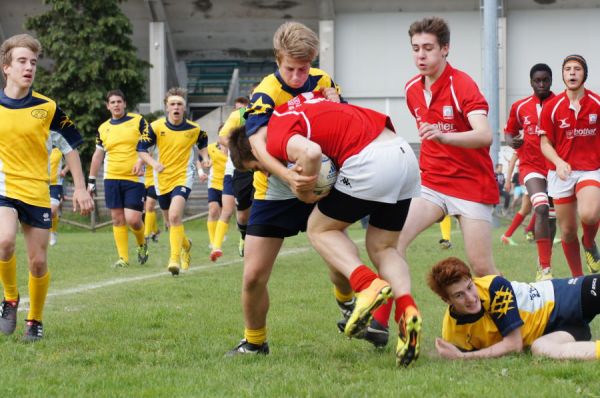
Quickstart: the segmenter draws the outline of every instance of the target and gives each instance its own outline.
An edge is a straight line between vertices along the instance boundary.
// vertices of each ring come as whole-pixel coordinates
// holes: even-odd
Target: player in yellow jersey
[[[145,264],[148,258],[148,247],[144,237],[144,225],[142,219],[142,212],[144,208],[145,193],[143,163],[138,158],[136,150],[137,143],[142,135],[147,131],[148,125],[141,115],[126,112],[126,103],[124,94],[119,90],[110,90],[106,96],[106,106],[111,115],[110,119],[101,124],[98,130],[96,138],[96,149],[92,158],[88,183],[88,191],[94,195],[96,191],[95,181],[102,162],[104,161],[104,188],[106,205],[110,210],[116,247],[119,258],[114,264],[115,268],[129,266],[128,228],[133,232],[137,245],[137,259],[140,264]]]
[[[301,176],[298,168],[287,168],[266,151],[266,127],[274,108],[305,92],[321,91],[327,99],[340,102],[339,89],[327,73],[311,66],[318,53],[319,43],[317,35],[307,27],[297,22],[286,22],[276,30],[273,41],[278,68],[276,72],[265,77],[253,92],[250,104],[246,112],[246,131],[255,156],[271,175],[260,172],[254,172],[254,185],[255,191],[249,218],[245,246],[242,303],[245,324],[244,337],[227,355],[250,354],[269,354],[269,349],[267,341],[266,320],[269,304],[267,284],[276,258],[285,238],[306,230],[307,218],[315,205],[299,201],[291,190],[307,189],[316,177]],[[340,273],[332,269],[329,275],[335,286],[335,295],[341,310],[350,314],[354,308],[354,294],[347,279]]]
[[[217,225],[221,215],[223,189],[223,185],[225,174],[225,166],[228,157],[224,152],[219,143],[213,143],[207,146],[208,155],[212,163],[208,177],[208,208],[207,227],[209,236],[210,248],[214,249],[214,239]]]
[[[238,245],[238,253],[242,258],[244,255],[244,250],[246,233],[253,193],[253,171],[245,171],[235,170],[231,161],[230,157],[228,157],[225,181],[226,188],[224,192],[223,209],[223,215],[219,224],[216,229],[216,241],[221,242],[228,229],[229,220],[235,204],[237,224],[241,235]],[[235,108],[230,114],[219,132],[218,142],[227,149],[229,136],[233,129],[246,123],[244,116],[249,102],[247,98],[243,97],[238,97],[234,103]],[[211,260],[216,260],[222,253],[219,246],[218,250],[211,251]],[[230,180],[226,175],[231,175]]]
[[[153,122],[147,132],[141,137],[137,147],[139,157],[147,164],[151,165],[154,170],[155,188],[157,192],[159,204],[163,212],[164,219],[169,221],[170,257],[167,269],[174,276],[179,274],[180,269],[188,270],[191,260],[191,240],[185,236],[184,226],[182,221],[185,205],[192,188],[198,148],[203,159],[202,166],[206,168],[210,166],[207,151],[207,133],[201,130],[199,125],[185,118],[186,100],[186,90],[176,87],[168,90],[164,100],[167,116]]]
[[[144,220],[144,234],[146,245],[151,240],[156,243],[158,242],[158,237],[160,233],[160,229],[158,227],[157,217],[155,209],[157,202],[157,197],[154,185],[154,179],[153,170],[150,165],[146,165],[146,169],[144,178],[144,182],[146,191],[144,210],[145,217]]]
[[[444,316],[441,338],[436,339],[435,346],[441,356],[448,359],[469,359],[498,357],[513,352],[520,352],[525,347],[530,347],[533,354],[559,359],[600,359],[600,340],[592,341],[589,324],[600,311],[600,274],[594,274],[583,277],[547,280],[533,283],[510,282],[501,276],[495,275],[473,278],[467,265],[458,258],[450,257],[434,265],[428,276],[428,284],[449,306]]]
[[[52,246],[56,245],[57,241],[57,230],[59,219],[60,206],[63,199],[63,180],[68,170],[68,166],[63,166],[63,154],[57,147],[53,147],[50,156],[50,193],[51,207],[52,225],[50,231],[49,245]]]
[[[85,182],[77,148],[83,141],[73,122],[62,111],[53,100],[36,92],[31,89],[35,76],[38,57],[41,51],[41,44],[29,34],[20,34],[6,39],[0,47],[0,58],[5,86],[0,92],[0,183],[0,279],[3,289],[3,298],[0,308],[0,333],[11,335],[16,329],[17,311],[20,297],[17,285],[15,248],[18,222],[20,222],[24,236],[28,260],[29,278],[28,282],[30,307],[27,315],[24,336],[24,341],[36,341],[43,337],[43,311],[50,278],[47,261],[47,251],[51,221],[49,185],[49,154],[53,145],[59,147],[70,169],[74,183],[73,201],[74,211],[79,209],[82,214],[88,214],[94,207],[93,200],[85,189]]]

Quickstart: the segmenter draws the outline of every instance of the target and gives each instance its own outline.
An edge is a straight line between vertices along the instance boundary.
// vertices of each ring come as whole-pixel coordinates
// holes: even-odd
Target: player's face
[[[552,79],[550,75],[547,71],[535,71],[531,79],[531,86],[534,91],[534,95],[541,99],[546,99],[550,94],[550,90],[552,82]]]
[[[302,87],[308,79],[311,63],[307,61],[295,59],[285,54],[278,63],[279,72],[285,83],[292,88],[296,89]]]
[[[184,99],[179,96],[170,96],[167,100],[166,106],[166,110],[168,118],[171,123],[176,125],[180,124],[183,120],[185,112],[185,108],[186,104]]]
[[[112,119],[118,119],[124,116],[126,107],[126,103],[122,97],[117,95],[113,95],[109,97],[106,107],[110,111]]]
[[[439,44],[436,36],[429,33],[416,33],[411,38],[411,42],[413,53],[413,59],[420,73],[425,76],[438,76],[442,72],[449,49],[448,45],[441,47]]]
[[[7,79],[7,83],[15,86],[21,89],[26,89],[30,88],[34,81],[37,65],[37,57],[35,53],[28,48],[22,47],[17,47],[12,50],[12,59],[10,65],[3,65],[3,71]]]
[[[446,288],[448,295],[447,303],[452,306],[456,313],[465,315],[468,314],[478,314],[481,310],[481,302],[476,287],[471,278],[466,278],[451,285]]]
[[[576,90],[580,88],[583,84],[584,71],[583,67],[579,62],[575,61],[568,61],[563,68],[563,80],[568,90]]]

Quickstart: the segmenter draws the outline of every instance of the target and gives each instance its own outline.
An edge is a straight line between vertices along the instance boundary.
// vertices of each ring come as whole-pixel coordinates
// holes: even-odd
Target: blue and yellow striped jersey
[[[482,303],[482,309],[480,313],[472,315],[459,315],[453,312],[451,308],[447,309],[443,320],[442,335],[443,339],[466,351],[482,349],[501,341],[504,337],[520,326],[524,346],[530,346],[535,339],[543,335],[546,330],[555,320],[559,314],[552,313],[556,305],[554,284],[552,280],[533,283],[510,282],[501,276],[491,275],[480,278],[473,279]],[[570,294],[566,299],[571,300]]]
[[[228,157],[222,150],[218,143],[213,143],[208,145],[207,150],[212,163],[209,173],[208,180],[208,187],[219,190],[223,191],[223,183],[225,171],[225,167]]]
[[[50,170],[49,174],[50,178],[49,185],[63,185],[63,178],[60,174],[63,167],[63,155],[58,148],[54,147],[50,154]]]
[[[128,113],[119,119],[110,119],[101,124],[98,130],[96,138],[96,146],[105,152],[104,161],[104,179],[116,179],[137,182],[144,182],[144,176],[138,176],[133,174],[132,170],[138,159],[136,148],[140,138],[148,129],[148,125],[144,118],[140,115],[132,113]]]
[[[307,80],[303,86],[297,89],[289,87],[284,81],[278,71],[265,77],[253,92],[250,104],[245,114],[246,120],[246,134],[250,136],[256,132],[260,127],[267,125],[274,108],[287,102],[293,98],[303,93],[317,91],[325,88],[334,87],[341,96],[340,89],[326,72],[316,68],[311,68]],[[263,172],[254,172],[255,199],[283,200],[295,197],[285,185],[274,176],[267,177]]]
[[[151,123],[148,133],[142,135],[136,150],[152,153],[154,158],[166,168],[161,173],[154,173],[155,188],[158,195],[168,194],[177,186],[185,186],[191,189],[196,168],[195,161],[198,157],[196,151],[207,146],[207,134],[201,130],[199,125],[189,120],[185,120],[178,126],[173,125],[164,117]]]
[[[69,117],[65,115],[53,100],[34,91],[30,91],[26,97],[18,100],[8,98],[2,89],[0,95],[0,160],[0,195],[10,198],[20,200],[30,205],[50,208],[49,185],[49,155],[53,146],[58,147],[62,153],[66,154],[83,142],[82,138]]]

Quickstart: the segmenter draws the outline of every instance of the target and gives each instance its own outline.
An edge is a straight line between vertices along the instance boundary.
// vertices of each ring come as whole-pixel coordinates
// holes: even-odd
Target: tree
[[[26,29],[35,31],[43,49],[43,56],[52,59],[51,67],[47,70],[39,67],[34,89],[56,100],[59,105],[75,122],[85,141],[80,150],[84,164],[88,164],[94,150],[95,134],[99,125],[110,116],[105,106],[105,94],[112,89],[119,88],[126,94],[128,107],[136,106],[144,97],[147,63],[137,58],[136,50],[131,41],[132,25],[119,8],[120,0],[44,0],[45,4],[49,4],[52,8],[43,14],[29,18],[26,22]]]

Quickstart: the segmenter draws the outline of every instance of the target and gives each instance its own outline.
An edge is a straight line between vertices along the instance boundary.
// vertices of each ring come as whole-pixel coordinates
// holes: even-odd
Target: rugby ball
[[[315,187],[313,192],[317,195],[328,193],[337,180],[338,171],[335,165],[327,155],[323,154],[322,153],[321,166],[320,170]]]

